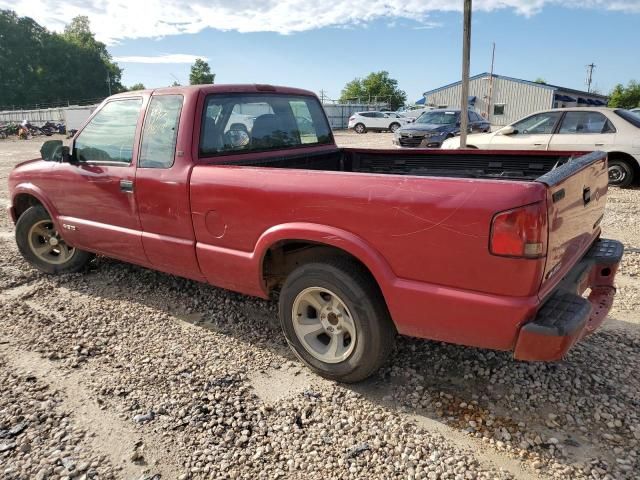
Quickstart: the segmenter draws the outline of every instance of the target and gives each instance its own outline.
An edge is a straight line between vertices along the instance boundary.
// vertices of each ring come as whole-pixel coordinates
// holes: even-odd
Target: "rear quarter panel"
[[[487,249],[492,216],[498,211],[546,200],[546,186],[537,183],[437,178],[232,166],[211,166],[199,165],[194,168],[191,180],[191,207],[196,238],[200,249],[211,248],[237,258],[259,257],[256,247],[266,232],[284,224],[301,223],[323,226],[352,234],[385,262],[394,277],[462,289],[511,296],[528,296],[537,294],[544,265],[544,259],[523,260],[492,256]],[[254,293],[260,272],[238,272],[233,261],[209,262],[200,257],[201,268],[212,283],[219,284],[224,277],[250,276],[226,287]]]

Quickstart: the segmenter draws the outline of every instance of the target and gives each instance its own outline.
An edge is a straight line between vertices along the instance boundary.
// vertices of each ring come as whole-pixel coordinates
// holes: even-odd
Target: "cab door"
[[[138,211],[142,229],[142,242],[149,262],[156,269],[189,278],[204,281],[197,262],[189,198],[189,178],[192,166],[191,152],[192,138],[192,125],[197,99],[196,95],[186,96],[173,94],[155,94],[151,97],[146,113],[142,131],[135,183]]]
[[[65,240],[76,247],[135,263],[147,264],[141,238],[141,227],[138,215],[134,185],[136,166],[137,145],[135,141],[142,117],[143,96],[112,99],[104,104],[77,135],[74,141],[71,154],[72,162],[56,164],[47,189],[58,212]]]
[[[501,134],[499,130],[496,134],[492,136],[490,144],[490,149],[513,150],[547,150],[552,136],[562,115],[562,112],[552,111],[532,115],[511,125],[514,130],[512,134]]]

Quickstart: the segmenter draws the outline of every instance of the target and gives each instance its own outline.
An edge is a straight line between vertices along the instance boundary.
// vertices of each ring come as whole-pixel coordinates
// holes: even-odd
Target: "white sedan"
[[[358,112],[353,114],[349,119],[348,128],[353,130],[360,134],[369,131],[389,131],[394,132],[399,128],[407,123],[408,119],[395,112],[389,112],[369,111],[367,112]]]
[[[505,150],[540,150],[585,151],[601,150],[609,153],[609,181],[612,186],[628,187],[636,180],[640,178],[640,117],[624,109],[596,108],[580,108],[554,109],[537,113],[490,133],[468,135],[467,146],[471,148]],[[442,149],[455,149],[460,147],[460,137],[455,137],[444,141]]]

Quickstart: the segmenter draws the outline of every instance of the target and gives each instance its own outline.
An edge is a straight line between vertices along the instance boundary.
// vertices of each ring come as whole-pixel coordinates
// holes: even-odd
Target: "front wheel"
[[[629,187],[633,183],[634,177],[633,167],[623,160],[610,160],[608,164],[608,169],[609,185],[625,188]]]
[[[400,128],[400,124],[395,122],[391,124],[389,128],[392,133],[394,133]]]
[[[364,124],[360,123],[359,123],[355,125],[354,129],[356,133],[361,134],[366,133],[366,128]]]
[[[313,370],[325,378],[348,383],[361,381],[374,373],[384,362],[392,349],[395,337],[395,329],[378,288],[368,273],[358,263],[336,256],[301,265],[288,276],[282,289],[279,301],[279,315],[283,331],[289,345],[296,355]]]
[[[16,224],[16,240],[19,250],[24,258],[32,265],[43,272],[50,274],[72,273],[80,270],[91,260],[92,254],[75,248],[67,244],[57,231],[55,226],[46,210],[41,206],[34,206],[26,210],[19,218]]]

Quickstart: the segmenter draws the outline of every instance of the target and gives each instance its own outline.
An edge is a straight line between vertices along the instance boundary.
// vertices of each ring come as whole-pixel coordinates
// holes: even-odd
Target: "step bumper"
[[[597,329],[605,319],[613,303],[616,291],[614,281],[624,250],[623,244],[615,240],[599,239],[562,281],[537,312],[535,317],[521,327],[514,351],[514,359],[531,361],[553,361],[562,359],[577,342]],[[587,297],[583,296],[587,289],[591,289]]]

